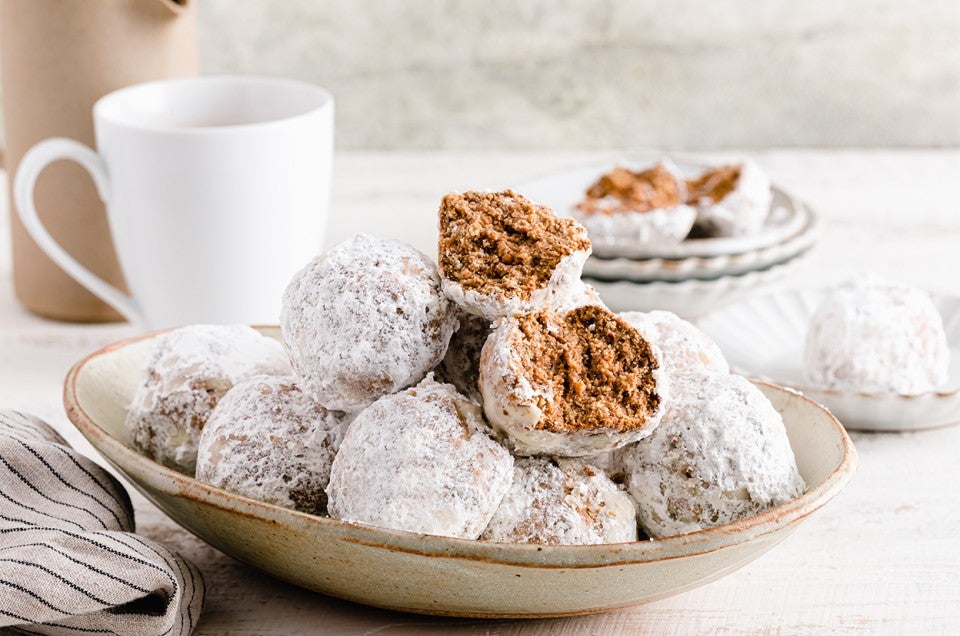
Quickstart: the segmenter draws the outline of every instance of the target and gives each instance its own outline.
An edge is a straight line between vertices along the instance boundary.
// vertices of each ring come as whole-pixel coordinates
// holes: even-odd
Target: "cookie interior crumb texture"
[[[695,179],[687,180],[686,184],[688,189],[688,202],[697,203],[704,199],[708,199],[714,203],[721,201],[736,188],[740,178],[742,166],[738,165],[726,165],[705,172]]]
[[[533,386],[547,386],[554,397],[538,396],[538,406],[544,414],[537,427],[559,433],[595,429],[622,431],[644,426],[649,416],[659,410],[660,400],[653,371],[659,363],[648,342],[633,328],[619,317],[604,308],[592,305],[578,308],[564,314],[547,311],[520,317],[513,347],[523,368],[521,373]]]
[[[529,299],[534,291],[546,287],[562,259],[575,252],[589,250],[590,243],[583,228],[571,219],[557,217],[550,208],[536,204],[511,190],[483,193],[472,191],[448,194],[443,198],[440,208],[439,268],[443,276],[460,284],[465,289],[488,295]]]
[[[684,199],[680,180],[665,166],[661,164],[642,171],[632,171],[623,167],[618,167],[600,177],[586,192],[586,199],[577,206],[579,210],[588,214],[615,214],[627,212],[646,212],[656,209],[672,208],[682,203]],[[611,206],[611,198],[614,202]]]

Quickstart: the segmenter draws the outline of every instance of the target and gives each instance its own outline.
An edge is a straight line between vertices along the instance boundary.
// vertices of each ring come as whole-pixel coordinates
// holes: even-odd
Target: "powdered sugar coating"
[[[382,396],[419,382],[442,359],[451,336],[459,325],[451,302],[441,293],[439,275],[435,266],[426,256],[403,243],[357,234],[318,256],[294,277],[284,294],[281,316],[283,339],[304,391],[327,409],[357,412]]]
[[[686,204],[679,204],[670,208],[660,208],[644,212],[630,211],[606,214],[585,214],[577,210],[571,214],[586,228],[598,254],[603,255],[607,246],[614,246],[621,249],[654,245],[669,245],[679,243],[690,233],[697,216],[696,209]]]
[[[672,536],[724,524],[757,514],[799,496],[805,489],[780,415],[760,391],[743,377],[726,374],[700,373],[685,378],[685,385],[691,389],[674,395],[659,426],[650,437],[619,451],[618,459],[628,492],[636,500],[640,525],[652,537]]]
[[[222,397],[211,415],[200,438],[197,461],[197,480],[252,498],[312,514],[326,514],[326,489],[332,463],[343,436],[342,413],[326,410],[303,393],[293,376],[259,376],[237,384]]]
[[[628,311],[618,314],[626,321],[641,332],[644,337],[657,345],[662,355],[662,362],[666,371],[671,378],[671,385],[676,387],[678,383],[672,380],[686,373],[698,371],[708,371],[720,373],[729,373],[729,365],[716,343],[694,325],[671,312],[658,310],[647,312]]]
[[[523,361],[514,347],[514,342],[522,338],[515,318],[505,318],[496,324],[482,350],[479,381],[485,414],[493,427],[505,435],[513,452],[519,455],[553,455],[565,457],[580,457],[594,455],[620,447],[648,436],[657,425],[664,411],[662,405],[669,400],[670,391],[668,377],[663,368],[663,357],[654,342],[649,344],[659,366],[652,371],[662,407],[650,415],[642,427],[620,430],[598,428],[575,431],[556,432],[539,427],[546,415],[538,405],[538,397],[550,401],[557,399],[550,386],[535,385],[524,373]]]
[[[710,197],[702,197],[699,201],[693,202],[696,206],[696,224],[711,236],[744,236],[754,234],[760,231],[769,214],[772,197],[769,176],[753,161],[746,159],[740,162],[740,175],[734,189],[719,201],[714,202]]]
[[[636,509],[630,497],[619,489],[602,471],[580,461],[565,459],[522,458],[515,461],[513,483],[480,539],[499,543],[530,543],[552,545],[600,544],[637,541]]]
[[[476,539],[487,525],[511,483],[513,472],[513,458],[505,448],[494,439],[477,405],[456,392],[453,386],[436,382],[429,376],[416,387],[382,398],[360,413],[351,424],[334,461],[327,491],[329,516],[349,521],[413,532]]]
[[[859,276],[830,291],[812,315],[805,345],[805,374],[809,382],[821,388],[869,393],[897,392],[903,394],[917,394],[936,389],[947,381],[950,353],[942,319],[936,307],[926,292],[887,281],[878,276]]]
[[[164,465],[190,475],[194,475],[198,441],[208,417],[220,398],[236,383],[256,375],[289,375],[291,370],[285,351],[280,343],[245,325],[193,325],[161,334],[154,339],[141,381],[127,410],[125,425],[134,447],[147,456]]]
[[[590,250],[572,252],[560,260],[545,285],[532,291],[528,297],[506,296],[500,293],[485,293],[472,289],[467,289],[455,280],[443,278],[442,284],[444,293],[459,306],[469,313],[480,316],[492,322],[502,317],[531,313],[547,307],[557,307],[565,304],[581,290],[580,277]]]
[[[560,304],[554,306],[554,311],[563,312],[569,311],[575,308],[590,305],[594,305],[606,308],[606,306],[595,287],[580,280],[575,283],[571,289],[569,296]]]

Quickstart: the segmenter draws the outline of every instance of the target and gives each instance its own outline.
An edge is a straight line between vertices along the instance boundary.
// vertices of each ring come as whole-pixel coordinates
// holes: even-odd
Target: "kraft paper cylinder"
[[[68,137],[95,147],[91,107],[99,97],[124,86],[149,80],[198,74],[195,2],[186,0],[4,0],[0,6],[0,68],[6,145],[4,166],[11,181],[23,154],[36,143],[51,136]],[[48,167],[36,182],[35,201],[42,220],[55,239],[81,263],[112,284],[123,287],[123,278],[112,244],[104,208],[87,173],[75,163],[58,162]],[[114,311],[68,277],[40,251],[11,212],[15,291],[18,299],[31,312],[54,319],[85,322],[101,322],[122,320]]]

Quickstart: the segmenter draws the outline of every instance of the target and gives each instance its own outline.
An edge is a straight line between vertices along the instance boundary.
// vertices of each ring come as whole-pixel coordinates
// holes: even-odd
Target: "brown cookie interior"
[[[561,260],[574,252],[587,250],[590,244],[583,229],[572,220],[558,217],[547,207],[538,205],[510,190],[492,193],[469,192],[449,194],[443,198],[440,209],[439,267],[443,276],[460,284],[463,288],[500,297],[517,297],[527,300],[533,292],[546,286]]]
[[[649,169],[636,172],[623,167],[618,167],[602,176],[587,190],[585,200],[578,205],[579,210],[588,214],[613,214],[627,212],[647,212],[655,209],[672,208],[683,202],[681,183],[673,173],[661,164]]]
[[[516,334],[511,344],[522,368],[517,371],[535,387],[548,387],[553,399],[540,396],[536,398],[544,416],[538,424],[539,429],[557,432],[608,430],[621,432],[643,428],[652,414],[658,410],[661,398],[658,392],[654,372],[658,367],[658,362],[649,344],[636,329],[608,310],[599,306],[585,306],[563,313],[544,311],[520,317]]]
[[[742,167],[738,165],[727,165],[706,171],[698,177],[686,182],[688,193],[688,201],[695,204],[705,198],[715,203],[721,201],[735,189],[739,181]]]

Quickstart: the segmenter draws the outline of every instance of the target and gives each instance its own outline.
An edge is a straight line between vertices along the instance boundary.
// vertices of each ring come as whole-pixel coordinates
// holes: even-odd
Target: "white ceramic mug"
[[[317,86],[291,80],[253,77],[204,77],[156,81],[125,88],[102,97],[92,108],[98,152],[75,141],[61,138],[45,139],[24,155],[14,182],[14,200],[24,227],[49,257],[74,278],[130,320],[153,328],[195,323],[276,323],[282,294],[292,275],[321,250],[328,206],[333,143],[333,98]],[[111,233],[131,295],[121,292],[82,266],[51,237],[39,218],[33,202],[34,183],[45,166],[60,159],[74,160],[88,170],[107,209]]]

